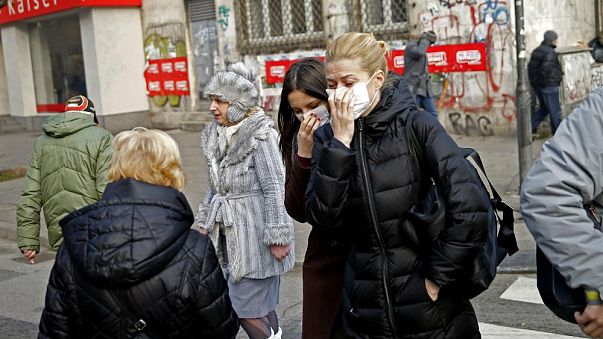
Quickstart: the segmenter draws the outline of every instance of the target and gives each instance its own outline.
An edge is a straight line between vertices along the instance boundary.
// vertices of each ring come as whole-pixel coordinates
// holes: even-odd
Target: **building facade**
[[[400,0],[299,0],[286,0],[274,2],[265,0],[245,0],[236,2],[234,9],[236,15],[238,52],[246,58],[255,58],[262,74],[267,60],[295,59],[320,53],[328,41],[346,31],[373,32],[377,38],[387,41],[393,50],[402,49],[411,34],[431,30],[437,32],[439,45],[478,43],[485,45],[486,63],[485,70],[442,73],[433,75],[440,120],[450,132],[485,136],[514,134],[516,129],[516,58],[514,8],[512,1],[494,0],[432,1]],[[588,50],[576,46],[588,41],[598,33],[600,8],[598,0],[533,0],[524,2],[526,46],[529,53],[541,43],[545,30],[554,29],[559,34],[559,49],[565,74],[562,90],[562,101],[568,109],[578,102],[593,88]],[[268,105],[276,106],[278,86],[267,84],[264,92],[276,97],[267,101]],[[602,67],[597,67],[598,75]]]
[[[30,130],[39,130],[42,121],[50,114],[63,111],[65,102],[69,97],[79,94],[88,95],[95,104],[100,120],[107,128],[115,130],[124,127],[147,124],[148,120],[148,102],[141,76],[145,68],[142,44],[142,29],[140,13],[141,0],[10,0],[0,12],[1,57],[0,62],[0,115],[12,115]]]
[[[400,0],[44,0],[9,0],[7,6],[0,10],[0,116],[12,116],[31,130],[39,130],[40,122],[53,112],[60,111],[65,100],[74,94],[86,94],[95,102],[103,125],[115,131],[138,125],[175,129],[192,120],[208,120],[208,102],[199,95],[212,73],[230,63],[241,60],[254,64],[262,78],[263,105],[269,109],[278,107],[279,84],[268,81],[267,62],[323,55],[327,42],[346,31],[373,32],[378,38],[387,41],[393,50],[402,50],[411,34],[431,30],[437,33],[440,45],[478,43],[484,45],[486,66],[484,70],[433,74],[440,120],[451,132],[463,134],[493,135],[514,134],[516,124],[515,94],[516,76],[514,7],[512,1],[494,0],[432,1]],[[539,44],[546,29],[556,29],[561,47],[588,41],[598,33],[600,0],[524,0],[526,44],[529,53]],[[587,51],[573,47],[562,53],[565,76],[562,99],[567,103],[576,103],[600,82],[603,67],[598,66],[591,76]],[[274,68],[277,78],[285,68]]]

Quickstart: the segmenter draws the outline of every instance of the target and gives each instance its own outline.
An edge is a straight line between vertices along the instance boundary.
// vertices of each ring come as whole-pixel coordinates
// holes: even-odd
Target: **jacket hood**
[[[131,285],[150,278],[162,270],[182,248],[188,236],[194,219],[193,214],[184,194],[169,187],[153,185],[132,179],[124,179],[108,184],[101,200],[75,212],[62,219],[60,223],[63,229],[64,243],[73,261],[74,266],[78,271],[96,284],[115,286]]]
[[[62,113],[48,118],[42,126],[45,133],[49,136],[56,138],[64,137],[75,133],[85,128],[92,126],[96,126],[92,117],[82,113],[70,112],[72,113]]]
[[[386,129],[392,120],[399,116],[401,112],[407,116],[409,110],[418,110],[416,103],[407,83],[405,79],[396,73],[390,71],[382,91],[380,100],[377,106],[365,118],[367,135],[381,135]]]

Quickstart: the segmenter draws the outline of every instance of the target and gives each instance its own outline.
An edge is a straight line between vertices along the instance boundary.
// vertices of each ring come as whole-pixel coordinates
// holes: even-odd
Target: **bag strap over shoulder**
[[[409,112],[406,120],[405,127],[409,154],[414,166],[411,170],[415,177],[418,182],[424,181],[423,177],[421,173],[422,165],[424,162],[424,155],[421,147],[413,127],[412,123],[414,119],[414,113]],[[415,194],[411,194],[415,197],[415,204],[419,203],[420,198]]]
[[[496,190],[487,175],[481,158],[477,152],[471,148],[463,148],[465,158],[469,161],[476,170],[490,196],[491,202],[496,211],[502,212],[502,218],[495,212],[496,217],[500,226],[498,234],[498,244],[507,250],[509,255],[516,253],[519,250],[514,232],[514,220],[513,209],[505,203],[500,195]]]
[[[413,161],[415,166],[414,170],[420,171],[424,156],[422,150],[419,146],[419,142],[415,133],[412,123],[414,119],[414,113],[409,113],[406,120],[405,126],[410,155]],[[417,179],[419,176],[417,172],[417,174]]]

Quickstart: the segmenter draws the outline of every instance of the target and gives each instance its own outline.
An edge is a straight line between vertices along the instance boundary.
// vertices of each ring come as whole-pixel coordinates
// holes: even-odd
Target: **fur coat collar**
[[[222,138],[219,138],[217,130],[219,125],[214,121],[211,125],[206,128],[202,134],[201,147],[209,164],[218,163],[221,168],[244,161],[257,147],[259,142],[267,138],[274,124],[270,116],[266,115],[262,109],[240,122],[240,126],[233,140],[232,144],[228,145],[226,153],[223,157],[220,154],[220,149],[226,149],[226,145],[219,145],[226,141]]]

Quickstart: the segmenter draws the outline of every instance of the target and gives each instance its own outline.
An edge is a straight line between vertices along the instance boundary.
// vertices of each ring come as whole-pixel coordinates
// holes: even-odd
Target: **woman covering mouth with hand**
[[[486,239],[489,202],[476,173],[454,142],[433,116],[418,109],[406,82],[399,75],[388,73],[386,59],[387,45],[367,33],[347,33],[334,40],[326,51],[326,69],[331,117],[330,125],[318,129],[314,134],[311,178],[306,195],[306,212],[308,221],[314,226],[350,236],[350,254],[347,261],[342,306],[345,335],[356,338],[480,338],[478,324],[471,303],[452,287],[466,267],[472,263]],[[432,177],[446,205],[446,224],[435,240],[425,238],[407,219],[408,212],[430,188]],[[414,133],[424,157],[420,157],[410,151],[406,123]]]
[[[278,119],[281,136],[279,144],[286,170],[285,197],[285,205],[289,214],[298,222],[306,222],[304,197],[310,177],[310,167],[313,145],[313,136],[316,130],[330,121],[327,108],[326,77],[323,63],[313,58],[308,58],[293,64],[285,76],[281,97]],[[317,227],[313,227],[308,237],[308,244],[303,265],[303,290],[302,339],[316,339],[339,338],[341,325],[340,308],[345,262],[348,250],[345,236]]]

